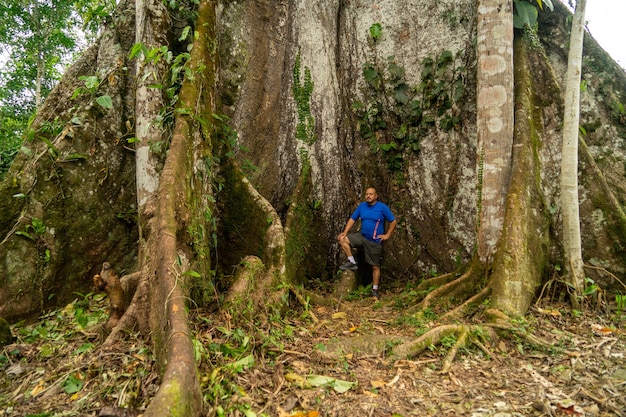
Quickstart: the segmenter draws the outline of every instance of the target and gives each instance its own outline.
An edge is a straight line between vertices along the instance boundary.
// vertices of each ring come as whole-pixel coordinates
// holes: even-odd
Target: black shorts
[[[364,256],[366,262],[371,265],[380,267],[380,262],[382,255],[383,251],[382,244],[373,242],[369,240],[364,237],[359,233],[352,233],[347,236],[352,246],[363,250]]]

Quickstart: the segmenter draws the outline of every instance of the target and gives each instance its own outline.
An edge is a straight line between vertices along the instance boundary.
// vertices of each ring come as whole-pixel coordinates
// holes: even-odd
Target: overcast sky
[[[626,68],[626,0],[587,0],[585,18],[589,31],[596,41],[620,64],[622,68]]]

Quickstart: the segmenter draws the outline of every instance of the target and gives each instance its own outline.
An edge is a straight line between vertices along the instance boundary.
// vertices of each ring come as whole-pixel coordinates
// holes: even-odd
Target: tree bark
[[[574,306],[579,307],[579,297],[583,294],[585,283],[582,257],[578,189],[578,148],[579,126],[580,92],[584,30],[584,21],[586,0],[578,0],[572,24],[565,86],[563,139],[562,148],[561,181],[561,200],[563,224],[563,246],[565,263],[564,267],[567,275],[567,279],[572,286],[573,290],[571,301]]]
[[[477,46],[477,127],[479,163],[480,210],[477,249],[479,261],[490,264],[504,225],[505,204],[510,180],[510,168],[513,140],[513,31],[512,2],[507,0],[481,0],[478,5]]]
[[[150,280],[150,328],[158,357],[164,366],[163,378],[157,394],[143,415],[148,417],[177,416],[198,416],[202,409],[202,399],[196,369],[194,351],[187,313],[187,272],[199,262],[208,263],[209,259],[198,259],[203,242],[185,234],[199,226],[203,220],[202,229],[211,232],[211,226],[201,213],[196,214],[200,219],[195,218],[191,208],[197,207],[197,202],[204,201],[210,182],[205,180],[204,186],[194,187],[194,179],[202,174],[195,171],[204,158],[211,158],[213,125],[212,112],[215,101],[211,87],[215,80],[217,60],[211,45],[215,38],[215,2],[203,1],[199,7],[192,52],[188,63],[192,76],[184,80],[180,93],[177,114],[172,140],[159,182],[158,201],[154,218],[148,221],[150,233],[146,242],[146,263],[149,267],[144,279]],[[197,253],[190,253],[188,247],[191,242],[196,246]]]
[[[535,91],[527,42],[520,38],[515,39],[515,132],[512,159],[510,186],[506,202],[506,214],[502,234],[494,260],[491,274],[492,306],[515,317],[520,317],[525,315],[542,281],[549,259],[549,227],[548,210],[541,197],[539,136],[540,138],[541,122],[533,111],[532,103],[536,101]]]
[[[159,113],[165,106],[163,98],[163,85],[165,84],[166,60],[165,54],[157,52],[159,48],[168,46],[166,37],[170,20],[164,2],[152,0],[140,0],[135,3],[136,44],[142,45],[143,52],[137,56],[136,70],[137,82],[136,98],[135,125],[136,180],[138,208],[141,217],[151,215],[154,211],[154,207],[146,207],[149,200],[155,198],[159,180],[158,158],[155,154],[154,149],[165,146],[162,128],[159,121]]]

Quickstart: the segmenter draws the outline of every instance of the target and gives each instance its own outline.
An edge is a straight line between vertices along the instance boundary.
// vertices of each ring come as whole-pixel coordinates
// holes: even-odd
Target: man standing
[[[379,299],[378,289],[380,278],[380,261],[382,254],[382,242],[390,238],[396,226],[397,222],[394,215],[387,205],[378,201],[378,196],[375,188],[368,187],[365,194],[365,202],[360,203],[348,220],[343,232],[338,235],[337,239],[348,259],[346,263],[340,266],[340,270],[358,270],[358,265],[352,253],[352,246],[363,251],[365,261],[372,266],[373,284],[372,295]],[[359,217],[361,221],[361,233],[348,233]],[[389,222],[388,228],[385,233],[385,221]]]

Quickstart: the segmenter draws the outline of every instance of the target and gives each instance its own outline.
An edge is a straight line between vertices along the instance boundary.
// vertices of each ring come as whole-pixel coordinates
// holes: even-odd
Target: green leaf
[[[378,72],[374,67],[374,66],[370,64],[366,64],[366,65],[363,71],[363,75],[365,79],[368,83],[374,87],[378,86],[380,82],[380,76]]]
[[[18,235],[23,236],[29,239],[34,241],[35,240],[28,232],[22,231],[16,231],[15,234]]]
[[[68,394],[73,394],[80,391],[83,387],[83,383],[81,379],[77,378],[74,374],[68,376],[68,378],[64,381],[63,386],[63,390]]]
[[[189,35],[191,28],[190,26],[186,26],[183,30],[181,34],[181,35],[178,40],[181,41],[185,40]]]
[[[97,76],[80,76],[79,79],[84,81],[85,85],[88,90],[92,91],[98,87],[99,85],[99,80]]]
[[[321,375],[310,375],[306,377],[307,381],[311,386],[315,387],[328,386],[333,388],[336,392],[343,393],[358,385],[356,382],[352,382],[338,379]]]
[[[91,350],[94,348],[94,344],[92,343],[84,343],[77,349],[72,353],[75,355],[81,354]]]
[[[390,57],[391,62],[388,66],[388,70],[391,77],[395,79],[400,79],[404,77],[406,72],[404,67],[399,65],[395,62],[393,61],[394,57]]]
[[[364,108],[364,106],[362,102],[357,100],[353,102],[351,107],[352,107],[353,110],[360,110]]]
[[[107,109],[112,109],[113,105],[111,97],[108,95],[104,95],[97,98],[96,101],[99,105]]]
[[[306,377],[306,378],[310,385],[316,387],[325,386],[329,385],[335,381],[335,378],[325,376],[321,375],[310,375]]]
[[[227,365],[226,367],[238,373],[253,366],[254,364],[254,359],[253,355],[249,355],[233,363]]]
[[[344,393],[351,389],[352,388],[357,386],[357,383],[343,380],[335,380],[333,385],[332,386],[335,391],[339,393]]]
[[[533,28],[537,20],[538,14],[537,8],[533,5],[525,1],[514,2],[515,6],[514,23],[515,28],[521,29],[526,26]]]
[[[144,56],[148,55],[147,54],[147,50],[142,43],[137,43],[133,45],[129,54],[129,59],[131,59],[138,55],[138,54],[142,54]]]
[[[55,352],[55,351],[51,346],[46,344],[39,348],[39,355],[44,358],[48,358],[53,356]]]
[[[370,35],[374,41],[377,41],[382,35],[382,25],[379,23],[373,23],[375,24],[371,25],[369,29]]]
[[[394,88],[394,97],[397,102],[402,104],[406,104],[408,103],[410,99],[407,93],[409,91],[409,87],[406,83],[401,83]]]

